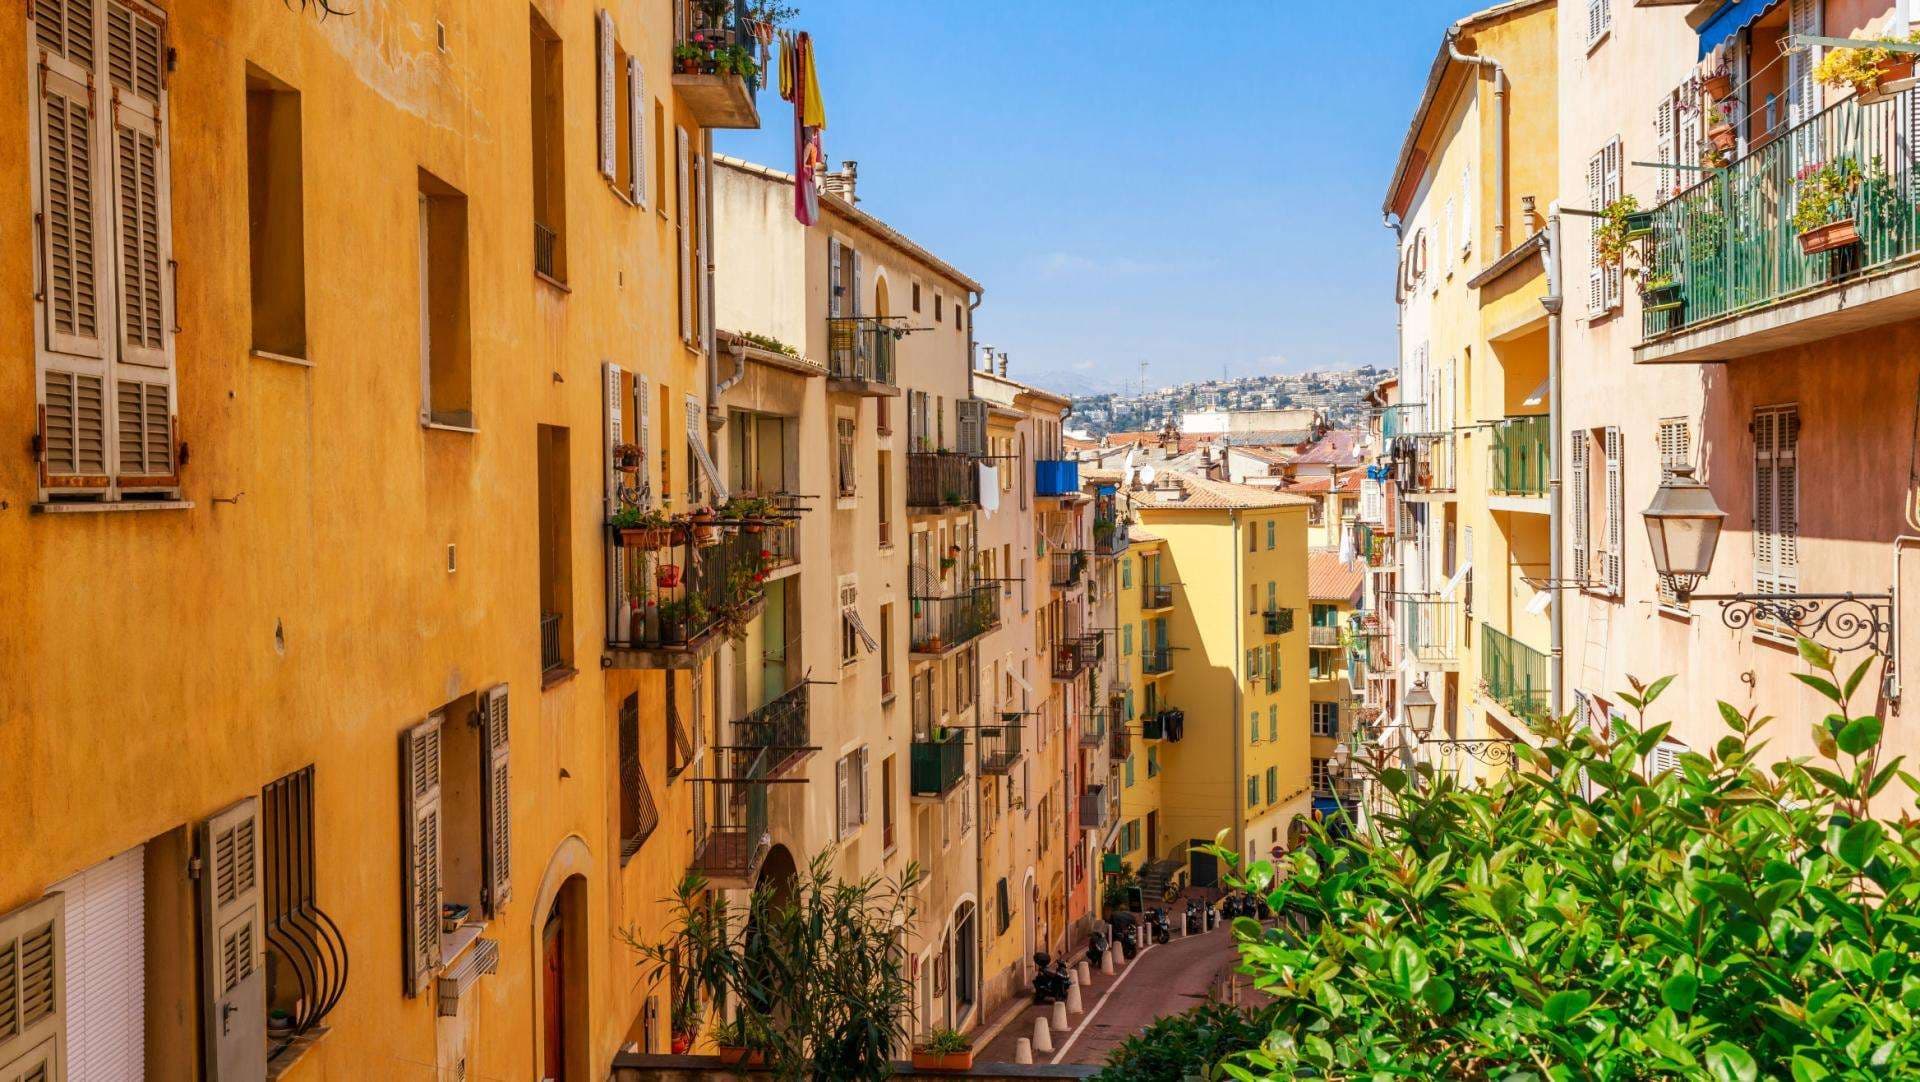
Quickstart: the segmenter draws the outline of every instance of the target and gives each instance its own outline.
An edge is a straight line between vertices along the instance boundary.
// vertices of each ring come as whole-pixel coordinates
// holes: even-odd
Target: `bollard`
[[[1055,1001],[1051,1007],[1051,1023],[1054,1029],[1064,1033],[1068,1028],[1068,1008],[1066,1003],[1062,1001]]]
[[[1015,1058],[1014,1062],[1019,1065],[1033,1065],[1033,1046],[1030,1038],[1023,1037],[1016,1040]]]
[[[1049,1054],[1054,1052],[1048,1020],[1044,1017],[1035,1017],[1034,1022],[1034,1032],[1030,1043],[1034,1054]]]
[[[1084,959],[1078,963],[1075,970],[1076,982],[1080,985],[1087,985],[1090,981],[1090,964]]]
[[[1084,1012],[1083,1002],[1080,987],[1077,983],[1069,987],[1065,1003],[1066,1011],[1070,1014],[1080,1014]]]
[[[1116,971],[1116,963],[1115,956],[1118,952],[1118,946],[1111,946],[1101,955],[1101,971],[1103,975],[1112,976]]]

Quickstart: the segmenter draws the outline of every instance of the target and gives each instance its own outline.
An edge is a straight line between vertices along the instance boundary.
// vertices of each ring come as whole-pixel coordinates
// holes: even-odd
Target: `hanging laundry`
[[[806,126],[824,131],[828,126],[814,59],[812,43],[808,34],[801,32],[800,38],[804,76],[802,123]]]
[[[811,38],[804,30],[793,40],[791,53],[792,67],[791,80],[785,74],[783,53],[783,89],[790,87],[793,95],[788,98],[795,106],[794,128],[795,136],[795,216],[805,226],[813,226],[818,221],[818,193],[816,185],[816,172],[824,161],[820,139],[820,126],[808,124],[809,100],[818,105],[817,89],[812,86],[813,71]]]

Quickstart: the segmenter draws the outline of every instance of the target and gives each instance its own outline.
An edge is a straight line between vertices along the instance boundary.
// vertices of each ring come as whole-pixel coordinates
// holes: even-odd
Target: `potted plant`
[[[613,445],[611,453],[617,469],[627,473],[635,473],[641,467],[645,454],[639,445],[626,442],[618,442]]]
[[[1730,97],[1716,103],[1711,115],[1717,120],[1706,132],[1710,146],[1717,151],[1730,153],[1737,147],[1738,141],[1737,121],[1741,104],[1738,99]]]
[[[1707,101],[1716,103],[1731,96],[1733,87],[1731,71],[1723,63],[1702,79],[1702,91]]]
[[[655,584],[658,589],[677,589],[682,583],[682,566],[669,562],[661,562],[655,568]]]
[[[917,1070],[965,1071],[971,1069],[973,1062],[972,1046],[969,1038],[953,1029],[936,1029],[915,1046],[912,1053],[912,1066]]]
[[[1828,50],[1814,70],[1814,78],[1823,85],[1837,89],[1851,89],[1864,105],[1883,100],[1914,83],[1915,53],[1896,52],[1883,46],[1897,39],[1885,39],[1883,44],[1866,44],[1852,48],[1842,47]],[[1905,43],[1920,41],[1920,33],[1909,37]]]
[[[1702,150],[1700,157],[1700,166],[1706,170],[1716,170],[1726,168],[1731,162],[1731,157],[1727,150],[1710,146]]]
[[[712,1027],[710,1033],[717,1047],[717,1056],[723,1065],[755,1067],[764,1066],[766,1058],[763,1050],[754,1047],[750,1030],[758,1027],[749,1026],[747,1016],[729,1021],[723,1020]]]
[[[1679,283],[1671,272],[1659,271],[1648,275],[1642,281],[1640,290],[1644,310],[1649,311],[1666,311],[1680,308],[1684,302],[1681,296]]]
[[[702,507],[691,512],[689,518],[693,528],[695,543],[701,547],[713,547],[719,543],[718,517],[715,511],[709,507]]]
[[[648,549],[662,548],[671,544],[671,521],[663,511],[643,511],[637,508],[626,507],[615,513],[609,521],[609,525],[614,531],[619,544],[625,547]]]
[[[692,45],[683,43],[674,47],[672,55],[676,71],[682,74],[697,74],[699,64],[704,55],[701,50]]]
[[[690,995],[673,1004],[671,1012],[671,1050],[673,1055],[686,1055],[691,1049],[699,1030],[698,1007]]]
[[[1797,194],[1792,223],[1803,253],[1811,255],[1857,244],[1861,239],[1853,214],[1852,195],[1862,179],[1858,162],[1851,158],[1841,158],[1827,163],[1812,163],[1802,168],[1796,176]]]
[[[696,594],[660,603],[659,614],[662,641],[681,645],[688,641],[706,618],[707,610],[704,601]]]

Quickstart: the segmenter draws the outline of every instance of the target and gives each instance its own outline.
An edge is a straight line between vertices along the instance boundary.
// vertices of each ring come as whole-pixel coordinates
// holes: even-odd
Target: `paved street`
[[[1085,1013],[1069,1017],[1067,1033],[1054,1035],[1054,1055],[1035,1055],[1036,1062],[1102,1064],[1112,1048],[1159,1017],[1189,1009],[1220,984],[1237,957],[1225,925],[1213,931],[1149,948],[1108,978],[1095,969],[1090,987],[1082,989]],[[1035,1018],[1046,1016],[1052,1007],[1028,1006],[977,1054],[979,1062],[1014,1062],[1017,1039],[1032,1036]]]

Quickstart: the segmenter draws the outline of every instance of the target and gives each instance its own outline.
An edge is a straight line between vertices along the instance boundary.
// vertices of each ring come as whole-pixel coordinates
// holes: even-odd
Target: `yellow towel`
[[[803,106],[801,122],[803,126],[825,129],[827,122],[816,69],[814,62],[814,52],[810,39],[805,51],[804,70],[805,98]]]

